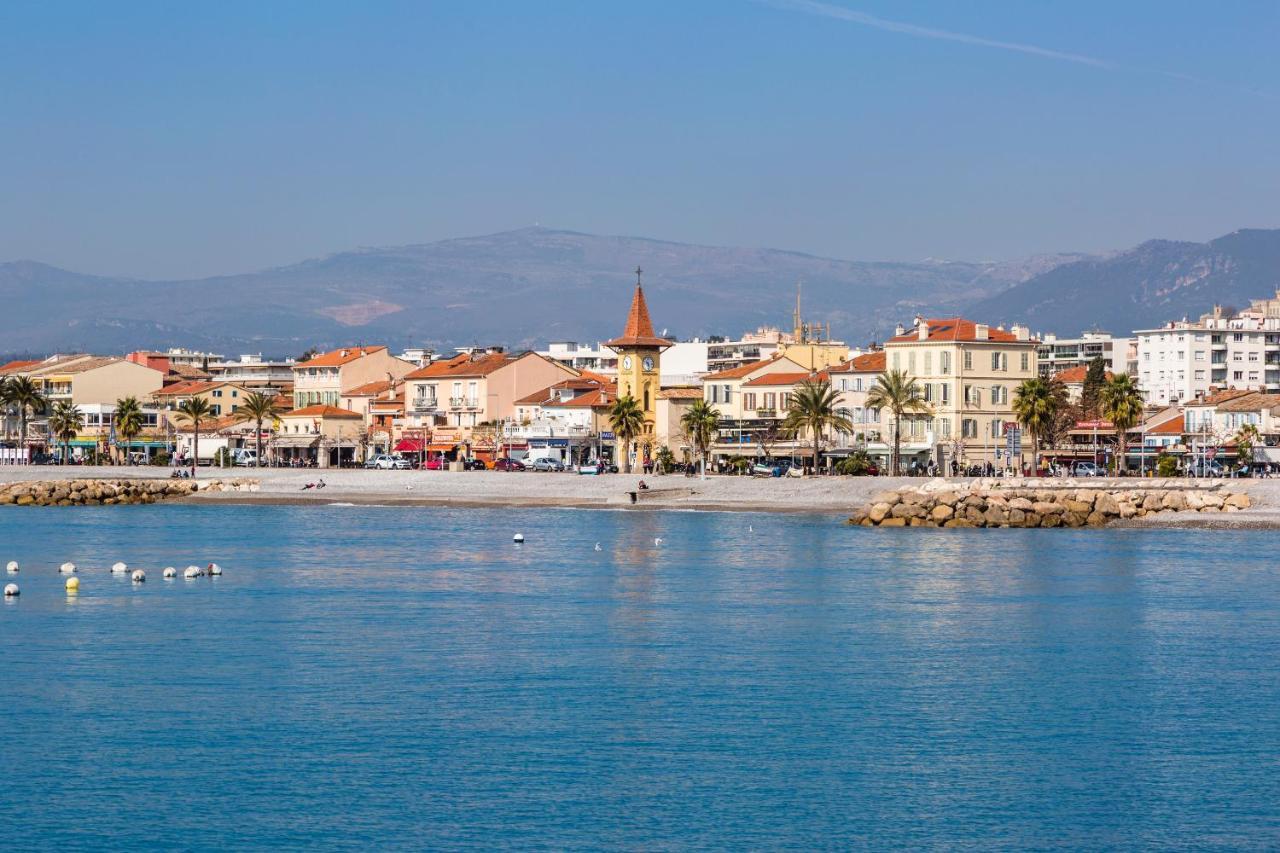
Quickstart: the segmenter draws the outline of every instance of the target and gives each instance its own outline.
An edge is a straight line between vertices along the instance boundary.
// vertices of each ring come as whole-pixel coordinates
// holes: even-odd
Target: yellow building
[[[650,458],[657,445],[657,412],[661,373],[660,362],[662,351],[673,345],[673,341],[655,335],[640,280],[641,269],[636,268],[637,282],[628,318],[622,335],[605,343],[618,354],[617,392],[619,397],[632,397],[644,414],[644,424],[641,433],[637,438],[635,451],[638,460]]]
[[[1037,345],[1025,327],[1014,326],[1008,331],[956,317],[940,319],[917,318],[912,330],[899,327],[898,334],[885,343],[886,370],[901,370],[917,382],[931,413],[903,419],[903,438],[924,447],[914,461],[927,464],[932,457],[947,474],[953,460],[963,465],[992,463],[998,469],[1007,464],[1005,426],[1016,421],[1011,406],[1017,387],[1024,381],[1038,376]],[[892,422],[881,414],[885,441],[892,443]],[[1022,461],[1030,459],[1030,442],[1023,442]],[[904,466],[914,460],[904,453]]]

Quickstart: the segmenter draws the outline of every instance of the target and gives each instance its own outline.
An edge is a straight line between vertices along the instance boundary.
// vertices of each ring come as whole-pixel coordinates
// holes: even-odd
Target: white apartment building
[[[265,360],[261,354],[240,354],[238,361],[222,361],[209,363],[209,372],[214,379],[253,388],[281,388],[291,385],[294,380],[293,369],[296,363],[294,359],[276,360]]]
[[[1195,322],[1182,321],[1170,323],[1161,328],[1136,331],[1139,384],[1149,405],[1166,405],[1193,400],[1198,396],[1209,396],[1210,388],[1280,392],[1280,317],[1260,313],[1257,309],[1277,300],[1259,300],[1248,311],[1229,317],[1218,307]]]
[[[1130,372],[1130,349],[1135,343],[1133,338],[1114,338],[1110,333],[1101,331],[1089,331],[1076,338],[1061,338],[1052,333],[1043,334],[1037,350],[1037,358],[1041,376],[1046,378],[1075,367],[1088,366],[1095,358],[1103,358],[1106,362],[1106,370],[1114,374]]]

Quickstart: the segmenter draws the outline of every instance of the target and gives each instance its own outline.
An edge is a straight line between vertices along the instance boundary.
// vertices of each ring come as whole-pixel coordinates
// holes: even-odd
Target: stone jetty
[[[0,505],[45,506],[150,504],[167,499],[187,496],[198,492],[241,491],[257,491],[258,481],[245,479],[223,480],[176,480],[167,479],[88,479],[33,481],[0,484]]]
[[[1086,487],[1077,482],[984,479],[965,483],[936,480],[875,495],[870,504],[853,512],[848,523],[861,526],[974,528],[989,527],[1100,527],[1117,520],[1128,520],[1162,512],[1201,513],[1235,512],[1251,506],[1250,496],[1219,481],[1154,480],[1110,480]]]

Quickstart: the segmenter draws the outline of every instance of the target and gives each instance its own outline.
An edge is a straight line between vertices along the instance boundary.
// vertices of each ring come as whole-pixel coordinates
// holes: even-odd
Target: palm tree
[[[142,430],[143,424],[143,414],[141,405],[135,395],[116,400],[114,416],[117,435],[125,442],[126,447],[125,460],[127,465],[132,447],[132,442]]]
[[[1048,379],[1035,378],[1023,381],[1015,391],[1012,408],[1014,415],[1032,436],[1033,466],[1038,468],[1040,443],[1043,436],[1052,431],[1055,419],[1069,400],[1065,385],[1058,379]]]
[[[796,438],[806,432],[811,435],[813,443],[813,459],[814,473],[818,472],[820,450],[823,434],[829,429],[842,433],[853,432],[853,424],[837,410],[838,393],[834,390],[828,380],[811,377],[798,384],[790,397],[787,414],[782,424],[782,431],[789,436]]]
[[[892,469],[895,476],[900,476],[900,424],[902,416],[909,413],[926,413],[932,410],[924,400],[917,383],[902,370],[890,370],[878,378],[876,383],[868,393],[865,404],[869,408],[889,411],[894,417],[894,440],[892,458]]]
[[[701,478],[705,480],[708,451],[718,432],[720,416],[718,410],[711,406],[703,399],[697,399],[681,417],[681,426],[699,452],[701,459]]]
[[[1144,411],[1145,401],[1134,379],[1127,374],[1120,374],[1115,376],[1101,387],[1098,395],[1100,412],[1104,418],[1112,423],[1116,431],[1116,468],[1118,475],[1125,471],[1126,432],[1140,421]]]
[[[273,419],[279,414],[279,410],[275,402],[275,398],[258,392],[253,392],[247,396],[240,405],[238,411],[254,420],[256,425],[256,460],[255,467],[261,467],[263,455],[262,446],[262,430],[263,422],[268,418]]]
[[[1252,423],[1244,423],[1238,430],[1234,438],[1237,448],[1236,466],[1243,467],[1253,463],[1255,450],[1261,439],[1257,426]]]
[[[621,442],[624,458],[624,473],[631,473],[630,450],[632,442],[642,432],[644,424],[644,412],[630,395],[617,398],[610,408],[609,417],[612,428],[617,438]]]
[[[69,444],[84,427],[84,417],[78,407],[68,400],[59,400],[54,404],[49,419],[49,428],[51,435],[55,436],[63,446],[62,465],[68,464],[69,458]]]
[[[192,476],[195,477],[198,458],[198,445],[200,426],[201,422],[213,417],[213,407],[204,397],[192,396],[178,404],[176,411],[179,417],[193,426],[193,452],[191,464]]]
[[[26,449],[27,430],[29,417],[44,410],[47,404],[47,399],[41,392],[39,387],[29,376],[17,376],[9,379],[4,388],[4,401],[17,409],[20,425],[20,447]]]

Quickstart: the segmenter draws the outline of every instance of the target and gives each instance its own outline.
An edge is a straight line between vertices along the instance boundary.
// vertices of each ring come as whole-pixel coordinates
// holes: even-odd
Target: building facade
[[[629,397],[635,400],[643,415],[643,426],[632,450],[637,461],[649,459],[656,448],[657,436],[657,408],[658,394],[661,388],[662,353],[675,342],[657,336],[654,332],[639,276],[641,271],[637,269],[637,283],[622,336],[606,342],[618,354],[617,393],[622,398]],[[619,459],[623,449],[619,446]]]

